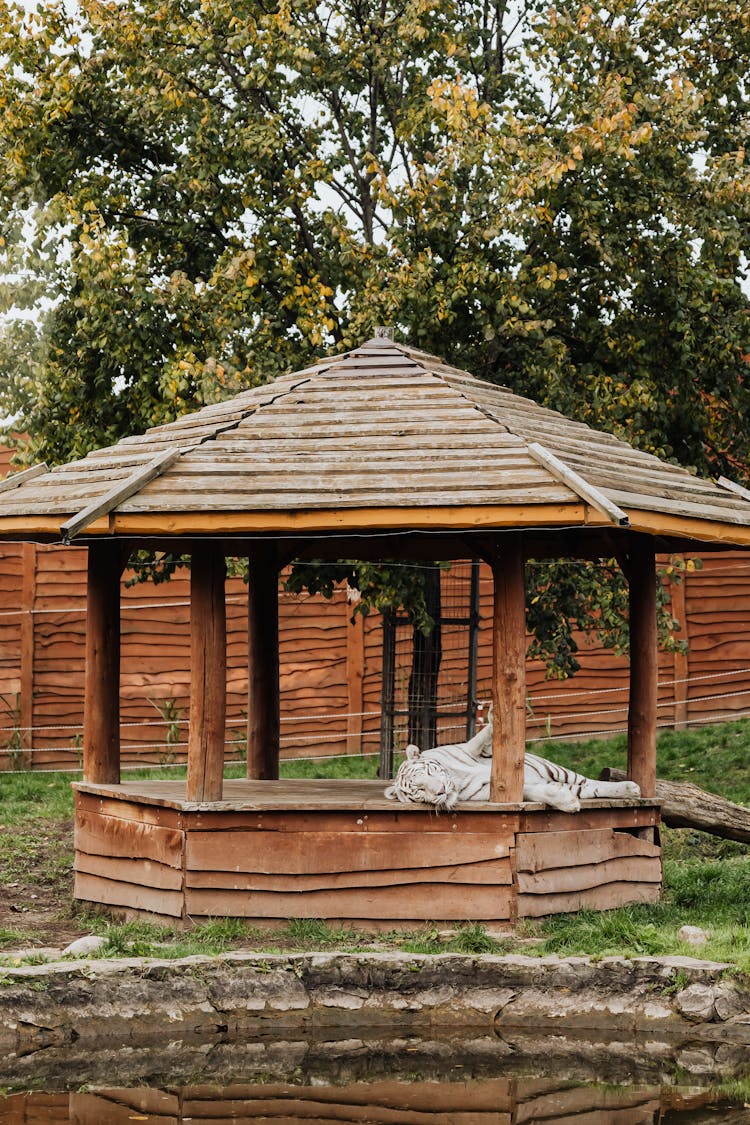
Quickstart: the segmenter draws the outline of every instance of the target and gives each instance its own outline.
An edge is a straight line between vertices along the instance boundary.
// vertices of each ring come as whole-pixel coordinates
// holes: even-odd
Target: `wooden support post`
[[[347,718],[346,753],[363,753],[364,709],[363,687],[364,681],[365,653],[364,620],[363,614],[353,613],[350,605],[346,604],[344,608],[347,615],[347,636],[346,659],[347,681]]]
[[[524,567],[522,533],[512,533],[502,536],[499,547],[492,560],[494,588],[493,653],[493,688],[494,718],[492,767],[490,785],[490,799],[494,802],[520,802],[523,798],[523,782],[526,729],[526,679],[525,674],[526,642]]]
[[[84,704],[83,773],[85,780],[95,783],[120,783],[119,683],[120,673],[120,582],[125,556],[121,540],[106,540],[90,543],[88,550],[86,657]]]
[[[194,545],[191,560],[191,679],[186,797],[191,801],[210,802],[222,799],[225,738],[226,701],[226,652],[225,563],[222,546],[216,542],[200,541]]]
[[[653,797],[655,793],[658,672],[658,642],[655,552],[651,537],[637,536],[628,553],[626,575],[629,585],[630,689],[628,719],[628,777],[638,784],[644,797]]]
[[[255,545],[250,561],[248,600],[248,691],[247,776],[254,779],[275,780],[279,775],[280,731],[278,587],[279,581],[278,553],[275,543],[260,542]]]
[[[33,766],[34,728],[34,681],[35,629],[34,613],[36,594],[37,544],[33,543],[22,543],[22,564],[23,568],[22,581],[20,635],[20,677],[18,707],[18,718],[20,729],[20,740],[26,763],[29,767]]]

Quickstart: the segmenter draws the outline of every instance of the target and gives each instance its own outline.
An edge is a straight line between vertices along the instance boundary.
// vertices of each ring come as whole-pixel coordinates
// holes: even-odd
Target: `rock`
[[[709,1048],[703,1049],[694,1047],[680,1051],[678,1056],[679,1066],[687,1073],[693,1075],[711,1075],[715,1073],[716,1069],[715,1057]]]
[[[680,941],[686,944],[696,947],[700,947],[706,944],[710,939],[711,933],[699,927],[690,925],[685,925],[680,928],[677,936]]]
[[[105,945],[107,940],[104,936],[94,935],[87,935],[74,941],[63,950],[61,956],[86,956],[98,951]]]
[[[675,999],[677,1010],[687,1019],[694,1022],[710,1022],[715,1016],[715,1005],[719,990],[715,985],[709,985],[695,983],[678,993]]]
[[[729,985],[716,997],[715,1008],[717,1018],[722,1021],[732,1020],[738,1017],[741,1019],[746,1016],[748,1011],[747,994],[743,995]]]
[[[364,989],[348,990],[334,987],[324,991],[319,991],[316,996],[317,1003],[323,1007],[347,1010],[357,1010],[365,1006],[368,996],[368,991]]]
[[[3,965],[0,993],[0,1054],[15,1051],[20,1027],[46,1029],[70,1043],[134,1043],[198,1033],[225,1034],[339,1028],[351,1039],[361,1028],[386,1027],[393,1021],[410,1032],[440,1027],[471,1032],[492,1029],[506,1037],[522,1030],[566,1032],[576,1030],[688,1034],[685,1045],[705,1047],[716,1037],[747,1044],[750,1033],[750,978],[739,973],[726,978],[726,966],[685,958],[602,959],[446,954],[423,955],[386,953],[262,955],[242,951],[213,958],[201,954],[179,960],[144,958],[71,960],[41,965]],[[701,1024],[712,1025],[702,1038],[694,1034]],[[696,1055],[692,1066],[704,1065]]]

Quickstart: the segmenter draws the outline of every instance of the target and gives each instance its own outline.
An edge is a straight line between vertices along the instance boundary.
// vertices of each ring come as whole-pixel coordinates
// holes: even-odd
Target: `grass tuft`
[[[0,927],[0,950],[8,948],[13,948],[25,943],[33,943],[35,935],[28,931]]]
[[[456,935],[449,940],[440,937],[440,931],[433,927],[412,933],[399,934],[393,935],[392,941],[404,952],[419,954],[453,953],[470,954],[497,954],[504,951],[506,943],[500,943],[488,934],[480,923],[467,923],[457,928]],[[512,944],[512,939],[510,935],[508,941]]]
[[[156,947],[159,942],[171,940],[174,935],[172,930],[145,922],[128,922],[126,923],[105,925],[103,935],[106,939],[105,944],[93,955],[97,958],[152,956],[156,951]]]

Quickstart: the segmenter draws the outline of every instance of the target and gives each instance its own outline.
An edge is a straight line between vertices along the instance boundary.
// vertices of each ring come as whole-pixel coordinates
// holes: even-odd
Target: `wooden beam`
[[[225,561],[221,547],[209,541],[200,541],[194,545],[191,558],[191,679],[186,797],[189,801],[209,802],[222,800],[226,705],[226,652]]]
[[[26,515],[16,516],[0,516],[0,537],[6,539],[25,540],[32,539],[40,541],[60,542],[60,517],[38,513],[31,513]],[[89,535],[93,532],[104,535],[110,535],[109,520],[101,520],[96,526],[87,529]]]
[[[29,468],[8,475],[0,481],[0,492],[8,491],[16,488],[48,472],[48,466],[43,462]]]
[[[132,496],[152,480],[163,473],[180,455],[183,450],[175,448],[160,453],[110,489],[60,526],[60,532],[63,544],[69,544],[74,537],[102,516],[110,513],[116,506]]]
[[[130,536],[160,534],[247,534],[344,530],[362,531],[426,529],[437,530],[531,526],[541,527],[592,523],[590,508],[581,503],[559,504],[541,504],[408,506],[354,508],[278,509],[219,511],[214,509],[194,512],[112,513],[112,531]],[[13,517],[0,520],[0,534]],[[41,516],[23,517],[28,522],[39,523]]]
[[[746,500],[750,501],[750,490],[743,486],[729,479],[722,476],[717,481],[719,486]]]
[[[501,537],[492,566],[494,589],[493,646],[493,748],[489,798],[494,802],[520,802],[523,798],[523,779],[526,733],[526,635],[523,539],[522,533],[513,533]]]
[[[132,513],[113,513],[86,527],[87,536],[115,534],[128,537],[169,538],[204,534],[231,536],[235,535],[284,532],[325,534],[345,530],[355,536],[363,532],[402,530],[452,531],[508,528],[602,527],[612,526],[606,517],[592,518],[590,507],[581,503],[568,505],[499,506],[348,509],[326,509],[303,511]],[[726,521],[669,515],[665,513],[629,509],[630,530],[663,537],[661,548],[666,552],[697,549],[750,546],[750,527],[730,517]],[[59,517],[36,513],[0,517],[0,538],[59,540]]]
[[[95,783],[120,783],[119,681],[120,677],[120,579],[126,556],[119,540],[107,540],[90,544],[88,551],[86,658],[84,700],[83,775],[85,780]]]
[[[626,559],[621,560],[629,585],[630,688],[628,718],[628,777],[640,785],[642,797],[654,797],[656,778],[656,748],[658,673],[658,646],[656,576],[655,554],[653,541],[650,537],[638,536],[632,539]]]
[[[278,592],[279,575],[278,554],[275,542],[261,542],[255,544],[250,560],[248,592],[248,690],[247,777],[274,781],[279,775],[280,731]]]
[[[674,536],[697,545],[704,543],[714,542],[728,546],[750,546],[750,526],[744,524],[740,518],[729,512],[725,521],[688,517],[671,516],[665,513],[630,509],[630,526],[632,531],[659,536]],[[675,549],[687,549],[688,543],[675,544]]]
[[[620,526],[628,526],[629,516],[595,487],[539,443],[529,443],[528,452],[536,462],[546,468],[555,479],[568,487],[578,496],[608,517],[611,522]]]
[[[347,684],[347,722],[346,745],[347,753],[363,753],[364,713],[364,699],[363,695],[365,660],[364,616],[359,613],[354,613],[353,605],[347,612],[346,672]]]

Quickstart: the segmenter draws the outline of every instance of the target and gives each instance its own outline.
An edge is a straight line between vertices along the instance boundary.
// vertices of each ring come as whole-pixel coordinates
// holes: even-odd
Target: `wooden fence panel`
[[[687,706],[689,720],[695,722],[717,717],[731,718],[750,712],[750,556],[739,551],[718,553],[704,558],[702,569],[688,574],[685,597],[689,636]]]

